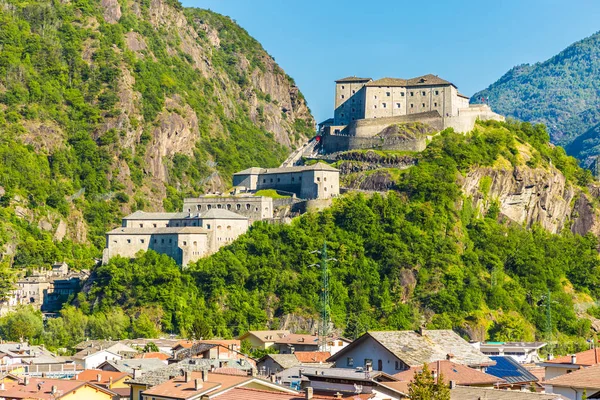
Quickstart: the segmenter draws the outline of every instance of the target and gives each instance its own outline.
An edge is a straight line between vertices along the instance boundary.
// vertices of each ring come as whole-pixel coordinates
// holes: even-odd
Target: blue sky
[[[332,116],[334,80],[351,75],[379,78],[386,76],[406,78],[432,73],[454,82],[465,95],[470,95],[494,82],[515,65],[546,60],[572,43],[600,30],[600,0],[433,0],[427,1],[381,0],[377,1],[341,0],[182,0],[183,5],[209,9],[230,16],[255,37],[289,75],[293,77],[307,99],[318,122]]]

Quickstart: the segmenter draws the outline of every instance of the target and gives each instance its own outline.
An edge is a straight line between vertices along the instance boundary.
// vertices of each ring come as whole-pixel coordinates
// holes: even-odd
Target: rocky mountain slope
[[[562,52],[546,61],[532,65],[526,64],[515,67],[486,89],[473,95],[471,102],[478,103],[482,98],[487,99],[494,110],[506,116],[530,122],[547,124],[553,142],[565,146],[569,154],[577,157],[587,166],[600,151],[597,126],[600,122],[600,33],[597,33],[568,47]]]
[[[47,264],[63,257],[77,266],[103,246],[103,232],[118,223],[120,215],[136,209],[155,210],[178,210],[184,196],[227,189],[233,172],[253,165],[277,166],[292,149],[304,143],[313,131],[314,121],[302,94],[292,80],[248,33],[228,18],[206,10],[184,8],[175,0],[81,0],[74,2],[0,0],[0,190],[1,202],[0,249],[18,265]],[[25,250],[26,241],[40,245]]]

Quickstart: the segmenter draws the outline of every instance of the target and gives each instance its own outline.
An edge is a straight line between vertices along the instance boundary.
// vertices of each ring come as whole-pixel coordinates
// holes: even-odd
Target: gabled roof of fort
[[[350,76],[350,77],[343,78],[335,81],[336,83],[353,82],[367,82],[372,80],[372,78],[362,78],[354,76]]]
[[[181,219],[185,219],[194,218],[198,216],[187,212],[145,212],[139,210],[123,218],[125,220],[162,220]]]
[[[308,171],[324,171],[339,172],[339,170],[327,164],[321,162],[308,166],[299,166],[279,168],[269,168],[269,169],[253,167],[236,173],[233,175],[248,175],[269,174],[298,173]]]
[[[213,208],[200,216],[204,219],[242,219],[247,220],[248,218],[234,212],[224,209]]]
[[[364,86],[373,87],[379,87],[383,86],[390,87],[402,87],[421,86],[425,86],[436,85],[434,86],[450,85],[455,86],[454,84],[439,77],[435,75],[431,74],[425,75],[409,79],[393,78],[388,77],[369,82]]]

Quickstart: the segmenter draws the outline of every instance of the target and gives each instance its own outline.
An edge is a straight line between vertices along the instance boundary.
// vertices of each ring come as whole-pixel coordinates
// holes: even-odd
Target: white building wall
[[[87,357],[84,361],[84,369],[95,369],[101,364],[106,361],[120,360],[124,357],[107,351],[100,351]]]
[[[371,338],[367,338],[365,341],[344,353],[336,363],[335,362],[337,368],[350,368],[365,367],[365,360],[369,359],[372,360],[373,371],[378,370],[381,360],[381,370],[386,373],[392,375],[409,368],[405,365],[400,360],[386,349],[380,344]],[[353,364],[349,366],[348,358],[352,358]],[[396,368],[396,361],[399,361],[399,369]]]

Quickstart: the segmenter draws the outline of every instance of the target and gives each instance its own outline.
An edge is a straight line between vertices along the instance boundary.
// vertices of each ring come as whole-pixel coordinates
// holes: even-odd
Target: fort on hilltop
[[[419,122],[429,125],[437,131],[452,127],[456,132],[467,132],[473,130],[476,120],[504,120],[504,116],[494,113],[487,104],[470,105],[468,97],[461,94],[455,84],[431,74],[410,79],[384,78],[375,81],[370,78],[348,77],[336,81],[334,117],[319,124],[319,132],[322,142],[322,148],[325,153],[358,149],[378,148],[384,150],[396,150],[419,151],[425,148],[427,137],[423,135],[407,136],[381,135],[390,126]]]

